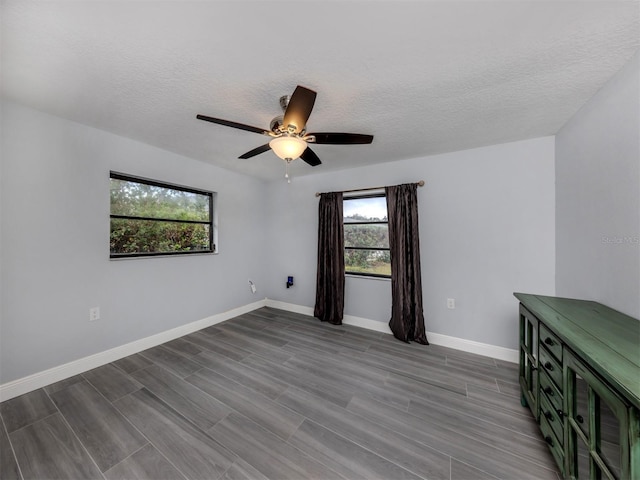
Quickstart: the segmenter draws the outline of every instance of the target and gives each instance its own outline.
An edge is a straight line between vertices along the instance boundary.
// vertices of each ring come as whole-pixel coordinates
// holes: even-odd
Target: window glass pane
[[[574,432],[571,433],[575,435],[575,439],[577,450],[577,454],[576,463],[577,470],[575,478],[584,479],[590,479],[590,457],[589,450],[583,440]]]
[[[587,382],[577,374],[575,375],[576,389],[574,401],[575,401],[575,419],[578,424],[587,437],[589,437],[589,421],[588,398],[588,393],[589,387]]]
[[[361,273],[379,275],[391,275],[391,267],[389,251],[377,250],[355,250],[345,249],[345,271],[348,273]]]
[[[345,245],[345,273],[355,273],[368,275],[391,276],[390,254],[388,250],[389,246],[389,240],[386,198],[383,193],[379,196],[348,198],[343,200],[344,237]]]
[[[388,224],[371,224],[367,225],[357,224],[344,224],[344,239],[346,247],[366,247],[389,248],[388,228]]]
[[[600,398],[598,403],[600,407],[599,424],[599,438],[597,450],[601,457],[612,471],[616,478],[621,478],[621,463],[622,453],[620,443],[620,422],[604,399]]]
[[[119,215],[180,220],[202,221],[209,222],[210,197],[205,195],[131,181],[111,178],[111,215]]]
[[[343,200],[343,215],[345,223],[361,221],[387,221],[387,214],[386,197],[381,197],[366,198],[350,199]]]
[[[194,224],[147,220],[111,219],[110,246],[111,255],[124,254],[149,253],[173,253],[177,252],[210,251],[209,242],[209,224]]]

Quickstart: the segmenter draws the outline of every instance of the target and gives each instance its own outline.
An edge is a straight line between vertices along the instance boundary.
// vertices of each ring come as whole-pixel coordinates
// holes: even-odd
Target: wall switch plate
[[[455,299],[451,298],[447,298],[447,308],[450,309],[455,309]]]
[[[95,321],[100,319],[100,307],[94,307],[89,309],[89,321]]]

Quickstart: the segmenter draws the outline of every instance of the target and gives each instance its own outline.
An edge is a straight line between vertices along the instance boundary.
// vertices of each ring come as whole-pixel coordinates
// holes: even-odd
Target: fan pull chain
[[[290,159],[286,159],[285,162],[286,162],[285,167],[285,178],[287,179],[287,183],[291,184],[291,179],[289,173],[289,165],[291,161]]]

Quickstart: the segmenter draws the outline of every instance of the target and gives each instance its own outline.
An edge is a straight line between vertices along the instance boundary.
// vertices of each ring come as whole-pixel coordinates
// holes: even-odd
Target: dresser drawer
[[[540,340],[545,346],[548,350],[555,358],[558,362],[562,363],[562,343],[545,325],[541,323],[540,326]]]
[[[561,413],[562,410],[558,410],[551,405],[545,394],[540,394],[540,416],[545,418],[548,423],[561,443],[564,437],[564,420]]]
[[[547,373],[552,380],[559,389],[562,384],[562,369],[555,358],[549,352],[544,345],[541,344],[539,350],[539,367],[541,371]]]
[[[544,416],[541,414],[540,421],[540,428],[544,439],[551,451],[554,457],[562,475],[564,477],[565,474],[564,469],[564,459],[563,440],[558,439],[555,433]]]
[[[549,377],[547,373],[543,369],[540,373],[539,377],[541,392],[541,397],[543,394],[547,398],[551,405],[553,407],[557,410],[561,410],[563,407],[563,395],[562,393]]]

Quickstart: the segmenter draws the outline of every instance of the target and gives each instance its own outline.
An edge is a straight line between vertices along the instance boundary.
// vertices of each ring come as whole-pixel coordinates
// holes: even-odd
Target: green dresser
[[[514,293],[520,303],[520,365],[519,372],[523,406],[528,406],[539,424],[541,432],[565,478],[586,479],[640,479],[640,321],[596,302],[520,293]]]

